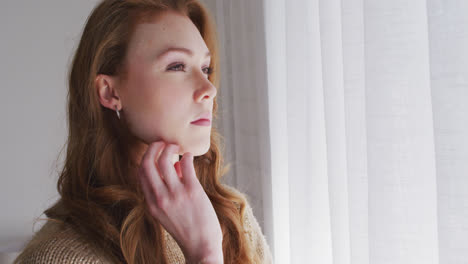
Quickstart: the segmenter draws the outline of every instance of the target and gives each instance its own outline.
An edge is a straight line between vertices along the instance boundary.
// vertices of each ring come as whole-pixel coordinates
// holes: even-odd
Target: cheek
[[[155,79],[146,85],[142,87],[141,92],[138,96],[138,102],[143,112],[165,116],[170,113],[176,113],[183,101],[186,100],[187,96],[181,88],[180,85],[175,82],[162,79]]]
[[[127,116],[128,124],[133,134],[146,142],[151,142],[161,138],[168,141],[176,141],[175,137],[180,136],[184,128],[185,123],[189,122],[191,117],[187,115],[187,106],[189,106],[186,101],[189,96],[173,82],[154,78],[151,82],[147,82],[136,89],[134,89],[135,93],[132,93],[129,97]]]

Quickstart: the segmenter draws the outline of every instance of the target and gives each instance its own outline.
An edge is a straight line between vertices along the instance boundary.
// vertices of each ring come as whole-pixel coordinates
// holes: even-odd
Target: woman
[[[65,164],[58,181],[59,201],[45,212],[49,220],[35,235],[15,261],[21,263],[272,263],[271,253],[245,195],[233,188],[220,183],[220,178],[227,170],[223,165],[220,147],[220,136],[211,124],[211,117],[216,117],[217,105],[216,100],[218,77],[216,73],[218,58],[214,25],[205,8],[197,0],[103,0],[93,11],[86,24],[69,72],[68,118],[69,132]]]

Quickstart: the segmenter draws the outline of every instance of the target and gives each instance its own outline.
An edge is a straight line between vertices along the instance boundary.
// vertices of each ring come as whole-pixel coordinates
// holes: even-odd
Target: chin
[[[210,144],[203,144],[205,145],[196,146],[193,150],[192,154],[195,156],[201,156],[205,154],[209,151],[210,147]]]

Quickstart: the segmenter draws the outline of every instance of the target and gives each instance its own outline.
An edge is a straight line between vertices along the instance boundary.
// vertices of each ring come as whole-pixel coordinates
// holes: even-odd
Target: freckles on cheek
[[[159,88],[162,88],[158,79],[153,77],[149,77],[143,74],[140,74],[140,80],[134,83],[138,83],[138,86],[134,87],[136,92],[134,96],[138,99],[137,103],[141,104],[140,107],[146,108],[150,107],[155,104],[158,104],[163,98],[163,91]]]
[[[180,103],[184,96],[183,92],[179,83],[166,79],[160,78],[155,80],[152,84],[154,96],[158,97],[158,101],[165,105],[165,107],[172,108]]]

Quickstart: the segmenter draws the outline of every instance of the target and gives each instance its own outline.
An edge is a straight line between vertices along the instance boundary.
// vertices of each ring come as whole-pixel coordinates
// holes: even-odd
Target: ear
[[[102,106],[110,109],[115,111],[116,106],[118,110],[121,110],[122,104],[120,97],[116,88],[117,81],[113,77],[103,74],[99,74],[95,80],[95,87],[97,92],[98,98]]]

